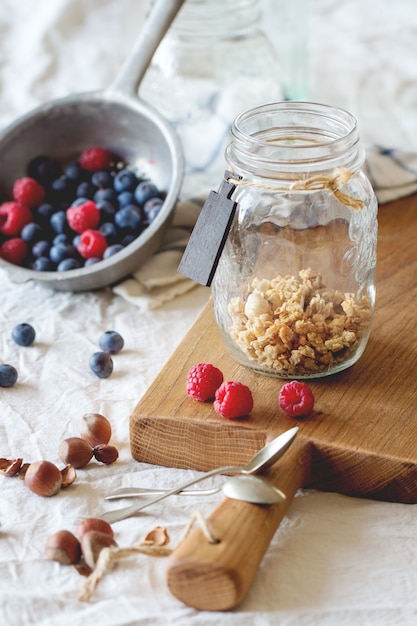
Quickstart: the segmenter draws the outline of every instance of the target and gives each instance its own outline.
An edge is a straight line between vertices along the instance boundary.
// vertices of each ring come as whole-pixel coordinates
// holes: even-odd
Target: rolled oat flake
[[[226,150],[227,169],[225,180],[234,209],[212,279],[212,293],[215,315],[226,349],[239,364],[261,373],[288,379],[316,378],[339,372],[353,365],[364,352],[369,336],[375,303],[374,273],[376,261],[377,221],[377,201],[370,183],[362,169],[364,156],[355,119],[348,111],[320,104],[300,102],[281,102],[265,105],[243,112],[234,121],[231,141]]]

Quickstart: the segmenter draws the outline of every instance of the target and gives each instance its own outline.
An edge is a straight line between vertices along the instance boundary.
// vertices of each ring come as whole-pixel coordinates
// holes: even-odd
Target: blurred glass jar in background
[[[275,50],[261,28],[261,3],[257,0],[186,0],[178,15],[158,49],[141,85],[140,96],[151,104],[173,124],[182,140],[186,162],[186,175],[182,195],[205,194],[220,181],[224,171],[224,150],[229,140],[229,132],[234,119],[242,111],[259,104],[283,99],[280,65]]]

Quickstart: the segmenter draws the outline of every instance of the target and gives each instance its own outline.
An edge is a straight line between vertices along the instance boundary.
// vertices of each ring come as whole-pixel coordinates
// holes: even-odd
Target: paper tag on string
[[[211,191],[200,213],[178,268],[178,272],[203,285],[210,286],[229,233],[236,209],[237,203],[230,199],[235,189],[236,185],[228,182],[228,178],[232,176],[232,172],[226,171],[225,178],[221,184],[218,192]],[[235,179],[240,177],[233,175]]]

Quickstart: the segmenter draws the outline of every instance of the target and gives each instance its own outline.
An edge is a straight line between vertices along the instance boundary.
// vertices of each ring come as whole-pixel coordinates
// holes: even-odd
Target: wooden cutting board
[[[174,595],[195,608],[218,610],[230,609],[241,601],[250,585],[265,550],[295,492],[302,486],[351,495],[404,503],[417,503],[417,334],[417,195],[381,207],[379,213],[377,276],[377,306],[369,343],[360,361],[344,373],[309,382],[316,399],[314,413],[306,419],[297,421],[284,415],[278,406],[278,393],[285,381],[256,374],[234,363],[224,350],[210,302],[132,413],[130,420],[131,455],[139,461],[168,466],[206,470],[219,466],[246,463],[268,440],[297,424],[300,430],[295,443],[267,476],[288,495],[286,504],[264,507],[225,500],[209,519],[222,541],[210,549],[199,530],[175,552],[168,569],[168,584]],[[210,403],[198,403],[185,394],[186,375],[191,365],[202,361],[211,362],[222,370],[226,379],[239,380],[251,388],[254,398],[254,408],[249,418],[230,422],[216,415]],[[259,538],[255,531],[262,528],[262,540],[245,556],[237,547],[235,517],[242,520],[242,532]]]

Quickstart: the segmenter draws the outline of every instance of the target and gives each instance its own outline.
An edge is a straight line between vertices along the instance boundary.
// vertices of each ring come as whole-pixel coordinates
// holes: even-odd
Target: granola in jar
[[[253,363],[281,376],[292,377],[322,373],[346,359],[355,352],[361,339],[369,327],[372,314],[371,305],[366,295],[357,300],[353,294],[330,288],[324,284],[321,274],[308,268],[295,275],[278,276],[271,280],[254,278],[249,286],[246,298],[236,297],[230,300],[227,310],[232,321],[231,336],[237,346]]]

